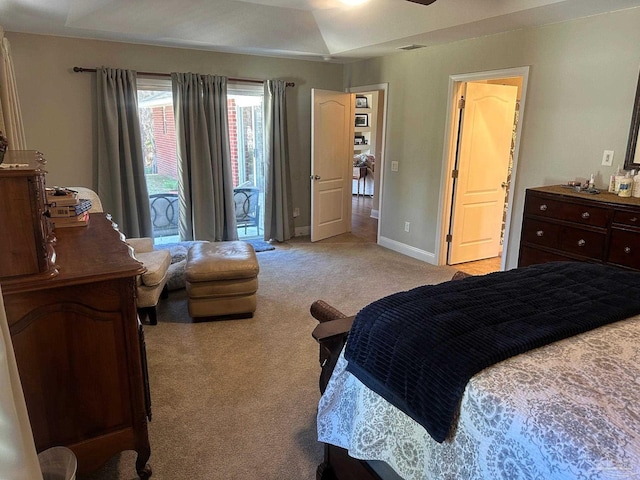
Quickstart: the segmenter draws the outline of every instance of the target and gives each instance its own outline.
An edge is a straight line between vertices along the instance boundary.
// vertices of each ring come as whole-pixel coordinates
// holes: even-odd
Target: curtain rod
[[[136,72],[138,75],[149,76],[167,77],[170,78],[172,74],[168,73],[146,72]],[[257,83],[262,84],[265,82],[262,80],[251,79],[237,78],[228,78],[228,80],[233,81],[243,82],[250,83]],[[89,68],[79,67],[75,66],[77,67],[73,67],[73,71],[77,73],[83,73],[85,72],[94,73],[98,70],[95,68]],[[288,87],[294,87],[296,83],[292,82],[287,82],[286,85]]]

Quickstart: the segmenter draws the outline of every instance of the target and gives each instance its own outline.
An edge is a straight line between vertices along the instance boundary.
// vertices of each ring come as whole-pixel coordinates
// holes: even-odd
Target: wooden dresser
[[[58,275],[51,278],[42,278],[37,275],[29,279],[1,281],[8,321],[37,450],[62,445],[69,447],[78,457],[78,473],[82,475],[97,469],[118,452],[125,450],[137,451],[136,471],[142,479],[151,475],[147,462],[150,455],[147,422],[151,415],[143,331],[137,317],[135,302],[136,276],[143,271],[142,265],[133,259],[124,238],[106,214],[91,214],[88,226],[55,230]]]
[[[550,186],[528,189],[526,193],[518,267],[553,261],[572,260],[611,264],[640,271],[640,198],[625,198],[606,192],[594,195],[580,192],[561,186]]]

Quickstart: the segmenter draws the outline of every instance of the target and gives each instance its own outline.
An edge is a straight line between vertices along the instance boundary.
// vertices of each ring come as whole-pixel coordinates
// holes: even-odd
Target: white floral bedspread
[[[342,355],[319,405],[318,418],[318,439],[339,446],[358,459],[385,461],[405,480],[439,479],[456,480],[576,479],[585,480],[640,480],[640,316],[597,329],[517,356],[486,369],[472,378],[465,391],[455,432],[449,440],[439,444],[417,423],[367,388],[345,369],[346,362]]]

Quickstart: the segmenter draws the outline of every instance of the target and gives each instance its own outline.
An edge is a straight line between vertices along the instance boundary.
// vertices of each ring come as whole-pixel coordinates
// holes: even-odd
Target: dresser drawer
[[[640,227],[640,213],[630,211],[618,210],[614,212],[613,223],[626,225],[631,226]]]
[[[600,207],[588,204],[573,203],[534,194],[528,194],[525,208],[525,214],[533,215],[551,218],[558,220],[599,227],[606,227],[608,223],[610,214],[610,210],[605,207]]]
[[[605,244],[606,234],[577,228],[563,227],[560,232],[559,241],[559,247],[562,251],[598,260],[602,260]]]
[[[556,248],[558,244],[558,234],[562,227],[560,225],[530,218],[525,218],[523,225],[522,236],[521,240],[527,243],[554,248]]]
[[[560,254],[525,246],[522,246],[520,252],[518,264],[518,267],[523,267],[531,265],[557,261],[576,261],[574,259],[560,255]]]
[[[640,269],[640,235],[637,233],[613,228],[611,232],[611,238],[609,252],[607,262],[616,264],[636,269]]]
[[[526,198],[525,211],[524,210],[525,215],[534,215],[557,219],[561,216],[563,206],[563,202],[529,193]]]
[[[567,221],[588,225],[600,227],[606,227],[608,223],[610,213],[610,209],[595,206],[569,203],[565,203],[562,208],[560,219]]]

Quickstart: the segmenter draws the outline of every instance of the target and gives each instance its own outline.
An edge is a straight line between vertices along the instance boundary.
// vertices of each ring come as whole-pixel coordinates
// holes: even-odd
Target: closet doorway
[[[517,163],[519,142],[528,68],[528,67],[450,77],[450,92],[447,140],[443,166],[441,212],[439,222],[440,237],[438,259],[439,264],[458,265],[481,260],[494,265],[495,270],[504,270],[509,231],[513,193]]]

